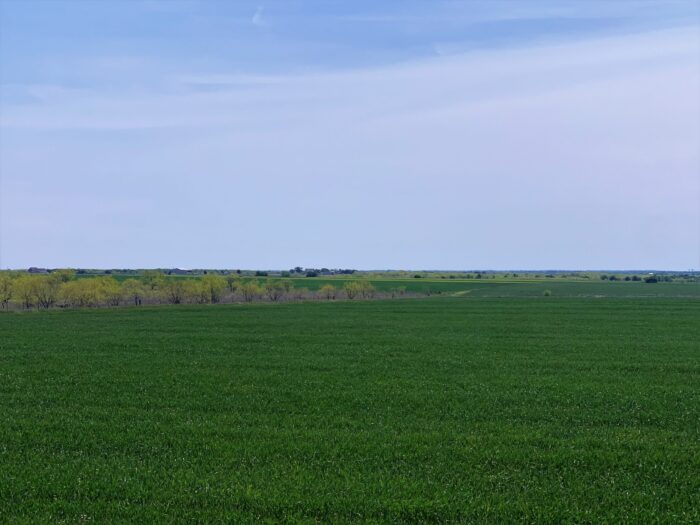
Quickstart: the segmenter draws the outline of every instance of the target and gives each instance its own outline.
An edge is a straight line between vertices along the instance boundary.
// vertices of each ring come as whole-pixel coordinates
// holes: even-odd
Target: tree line
[[[46,275],[0,272],[0,308],[5,309],[15,306],[25,309],[35,308],[44,309],[55,307],[87,307],[156,304],[212,304],[224,302],[242,302],[317,299],[331,300],[340,299],[371,299],[380,295],[369,281],[359,279],[346,282],[340,288],[330,284],[325,284],[315,291],[304,288],[295,288],[293,281],[282,279],[268,279],[262,283],[257,280],[242,278],[237,274],[222,275],[210,274],[194,277],[167,277],[158,271],[146,271],[141,278],[130,278],[120,281],[111,276],[77,278],[73,270],[55,270]],[[405,294],[405,288],[400,287],[389,292],[392,297]]]

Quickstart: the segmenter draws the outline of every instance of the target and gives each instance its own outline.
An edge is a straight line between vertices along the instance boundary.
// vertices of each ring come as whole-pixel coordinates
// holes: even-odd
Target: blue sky
[[[287,268],[291,266],[438,269],[647,268],[700,269],[700,10],[696,1],[620,1],[372,2],[40,1],[0,0],[0,266]]]

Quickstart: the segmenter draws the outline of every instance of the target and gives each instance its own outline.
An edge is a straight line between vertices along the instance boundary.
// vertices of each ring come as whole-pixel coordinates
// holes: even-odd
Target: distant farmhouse
[[[173,268],[175,269],[170,269],[165,271],[166,275],[187,275],[191,274],[191,271],[187,270],[183,270],[178,268]]]

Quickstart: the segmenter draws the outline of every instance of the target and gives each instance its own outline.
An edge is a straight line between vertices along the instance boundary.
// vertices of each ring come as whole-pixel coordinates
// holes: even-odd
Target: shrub
[[[552,295],[552,294],[551,290],[547,289],[545,290],[544,290],[542,295],[546,297],[548,297]]]

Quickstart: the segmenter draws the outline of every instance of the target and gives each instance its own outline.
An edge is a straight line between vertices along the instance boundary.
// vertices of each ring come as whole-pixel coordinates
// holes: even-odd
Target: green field
[[[381,278],[369,277],[359,274],[353,277],[341,276],[308,278],[304,277],[281,278],[277,277],[243,277],[242,280],[253,280],[262,285],[267,281],[281,279],[291,282],[294,288],[306,288],[313,291],[328,283],[340,289],[347,283],[359,280],[368,280],[379,292],[388,292],[402,287],[406,292],[415,294],[436,293],[443,294],[468,293],[478,297],[525,297],[542,295],[545,290],[549,290],[555,295],[561,296],[584,297],[600,296],[611,297],[700,297],[700,283],[665,282],[650,284],[642,282],[602,281],[597,278],[589,280],[557,278],[551,279],[517,278],[451,279],[421,278]],[[113,275],[115,279],[120,282],[130,278],[142,279],[142,275]],[[192,279],[196,276],[168,276],[167,279]],[[79,275],[78,278],[94,278],[94,275]]]
[[[17,312],[0,314],[0,523],[113,522],[163,523],[317,522],[372,522],[699,523],[700,511],[700,288],[696,285],[625,283],[446,283],[443,294],[423,299],[127,308]]]

